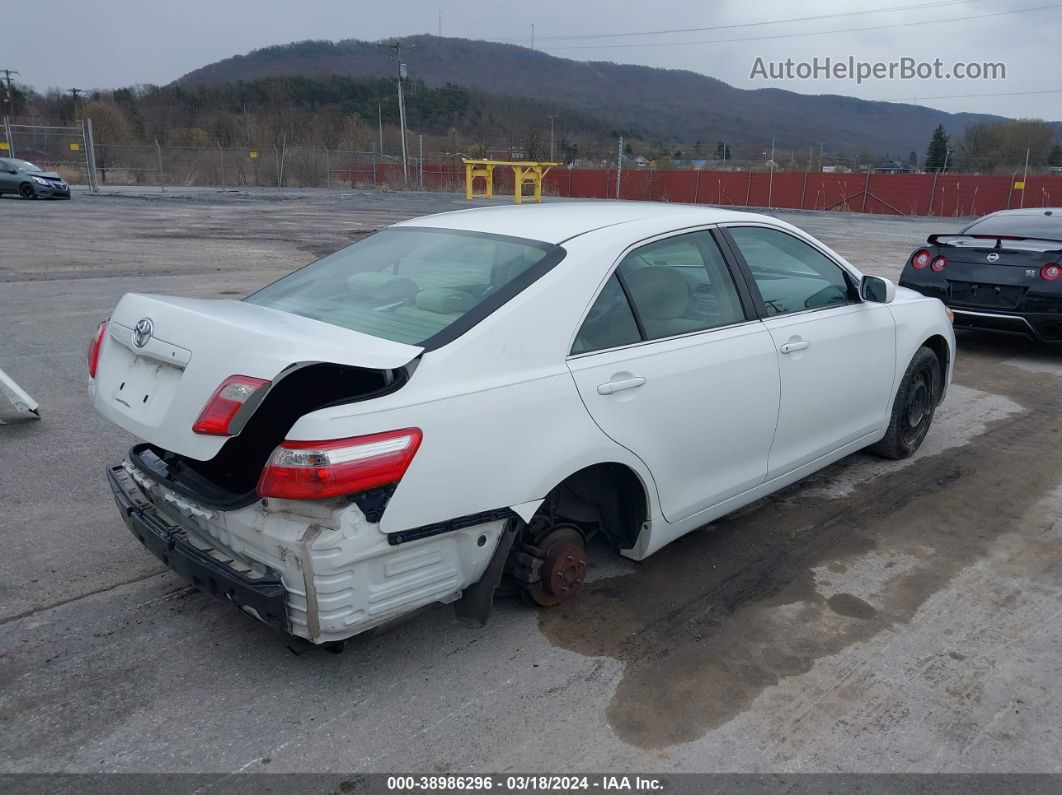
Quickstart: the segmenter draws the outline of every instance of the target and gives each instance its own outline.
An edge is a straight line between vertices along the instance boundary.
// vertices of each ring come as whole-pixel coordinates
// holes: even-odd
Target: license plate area
[[[165,414],[177,389],[183,370],[147,357],[131,356],[131,360],[123,375],[114,380],[114,385],[110,399],[121,407],[122,413],[152,425],[151,420]]]
[[[949,281],[949,300],[954,303],[987,308],[1016,309],[1024,295],[1026,288],[1022,286],[1010,285],[1000,285],[958,281]]]

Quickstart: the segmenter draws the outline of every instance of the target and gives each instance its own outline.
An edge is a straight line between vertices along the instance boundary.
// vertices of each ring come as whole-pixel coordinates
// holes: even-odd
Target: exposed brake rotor
[[[523,592],[525,599],[531,603],[543,606],[554,606],[574,596],[584,581],[589,566],[584,539],[580,531],[572,525],[555,525],[545,529],[536,537],[532,547],[525,547],[525,551],[533,554],[536,559],[538,578],[533,582],[524,584]]]

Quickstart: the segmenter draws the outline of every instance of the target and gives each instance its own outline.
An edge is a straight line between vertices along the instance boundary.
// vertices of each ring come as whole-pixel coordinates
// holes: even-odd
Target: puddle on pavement
[[[984,557],[999,534],[1020,529],[1023,514],[1062,480],[1062,437],[1057,422],[1061,401],[1055,376],[1014,369],[977,354],[961,358],[956,378],[1026,408],[986,422],[982,433],[960,445],[854,484],[843,500],[803,495],[800,484],[677,541],[637,566],[632,573],[589,581],[577,600],[540,615],[539,626],[551,644],[589,656],[610,656],[623,662],[626,669],[607,708],[607,719],[621,740],[649,750],[694,740],[745,711],[760,693],[786,678],[808,672],[817,659],[837,653],[892,626],[909,622],[925,600],[945,587],[958,572]],[[848,459],[852,468],[868,465],[865,456]],[[1028,555],[1043,555],[1042,545],[1028,545]]]

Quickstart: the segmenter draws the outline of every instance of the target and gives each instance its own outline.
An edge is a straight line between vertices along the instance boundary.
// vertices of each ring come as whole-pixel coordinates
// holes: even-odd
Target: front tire
[[[19,189],[19,194],[22,199],[26,200],[35,199],[37,196],[36,191],[30,183],[23,183]]]
[[[884,458],[897,460],[909,457],[917,451],[927,434],[933,419],[943,386],[940,364],[937,356],[930,348],[923,346],[914,355],[902,379],[895,398],[888,428],[882,440],[868,448],[868,452]]]

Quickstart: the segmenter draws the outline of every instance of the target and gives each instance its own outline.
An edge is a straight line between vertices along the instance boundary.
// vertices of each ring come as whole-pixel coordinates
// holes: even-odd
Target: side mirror
[[[881,277],[871,276],[862,276],[859,293],[862,300],[870,302],[889,304],[895,299],[896,285],[891,281]]]

